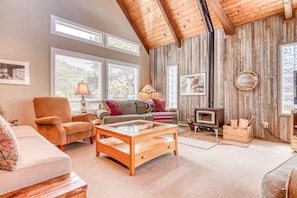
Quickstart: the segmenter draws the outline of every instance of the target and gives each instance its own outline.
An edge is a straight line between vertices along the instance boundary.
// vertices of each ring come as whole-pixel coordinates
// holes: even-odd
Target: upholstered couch
[[[166,101],[158,99],[154,99],[152,100],[107,100],[103,101],[101,109],[97,111],[97,115],[101,120],[101,124],[109,124],[119,122],[134,120],[140,119],[145,120],[162,122],[169,123],[177,124],[178,120],[177,110],[176,108],[166,109],[165,105]]]
[[[58,149],[42,136],[33,128],[30,126],[21,125],[23,126],[16,126],[10,127],[15,135],[15,136],[19,151],[18,152],[18,159],[14,166],[11,170],[0,170],[0,196],[13,191],[29,186],[46,181],[53,178],[60,177],[58,176],[69,174],[71,170],[71,162],[70,157]],[[4,154],[2,152],[4,148],[2,146],[0,154]]]
[[[264,177],[262,181],[261,194],[262,192],[262,198],[296,198],[297,196],[297,155],[295,155],[281,164],[277,167],[267,173]]]

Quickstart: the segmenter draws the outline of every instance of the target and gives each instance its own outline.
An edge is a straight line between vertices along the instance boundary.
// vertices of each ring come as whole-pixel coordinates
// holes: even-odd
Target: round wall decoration
[[[252,71],[248,70],[244,70],[244,71],[239,72],[236,76],[234,80],[235,85],[239,90],[248,91],[253,89],[257,86],[258,82],[258,77],[256,73]]]

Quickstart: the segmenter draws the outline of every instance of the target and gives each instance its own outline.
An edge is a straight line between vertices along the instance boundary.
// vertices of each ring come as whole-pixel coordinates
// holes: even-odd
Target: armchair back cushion
[[[36,118],[38,118],[50,116],[57,116],[61,118],[62,123],[71,122],[72,120],[71,112],[71,108],[69,102],[67,98],[55,97],[41,97],[37,98],[34,98],[33,102],[35,107],[35,114]]]

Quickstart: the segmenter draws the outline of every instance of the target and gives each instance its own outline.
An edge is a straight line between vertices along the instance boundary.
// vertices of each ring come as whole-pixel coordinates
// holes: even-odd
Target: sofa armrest
[[[73,122],[80,121],[88,122],[92,122],[93,118],[94,114],[93,116],[91,113],[83,113],[79,114],[76,114],[72,115],[72,120]]]
[[[47,117],[37,118],[35,119],[35,123],[38,125],[61,125],[62,123],[61,119],[57,116],[49,116]]]
[[[287,182],[287,187],[286,185],[287,190],[286,193],[287,193],[286,197],[289,198],[293,198],[297,197],[297,168],[294,168],[291,172]]]
[[[177,108],[167,108],[167,111],[170,112],[177,112]]]
[[[106,116],[110,116],[111,115],[109,111],[105,110],[98,110],[97,113],[97,117],[100,119],[102,119]]]

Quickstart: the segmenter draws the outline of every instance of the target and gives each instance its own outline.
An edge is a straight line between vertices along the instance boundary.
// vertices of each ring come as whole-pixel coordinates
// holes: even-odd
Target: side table
[[[297,110],[295,109],[293,110],[291,110],[291,147],[292,151],[293,151],[297,152]]]

